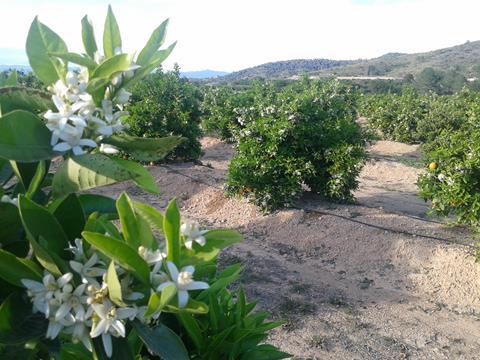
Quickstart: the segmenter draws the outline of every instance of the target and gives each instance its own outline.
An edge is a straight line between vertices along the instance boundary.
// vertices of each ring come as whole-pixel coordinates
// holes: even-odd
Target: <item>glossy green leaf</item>
[[[209,312],[209,307],[205,303],[189,298],[189,300],[186,306],[182,309],[178,308],[178,303],[177,299],[174,299],[171,304],[169,304],[165,307],[165,311],[177,313],[180,312],[186,312],[188,313],[201,315],[206,314]]]
[[[93,72],[91,79],[109,79],[113,75],[119,72],[126,71],[131,65],[132,60],[132,56],[128,54],[118,54],[103,61]]]
[[[154,30],[146,45],[139,54],[137,58],[136,63],[141,66],[145,66],[148,65],[153,56],[163,43],[165,39],[167,27],[168,27],[169,20],[167,19]]]
[[[118,306],[122,307],[125,306],[122,297],[122,288],[115,269],[115,265],[114,261],[111,261],[106,274],[106,281],[108,288],[108,295],[111,301]]]
[[[42,184],[46,174],[47,170],[47,162],[45,161],[39,161],[36,170],[28,186],[27,191],[25,195],[27,197],[31,200],[40,188]]]
[[[197,321],[194,316],[185,312],[182,312],[177,315],[183,327],[187,332],[190,338],[193,342],[196,348],[200,351],[203,347],[203,340],[202,331]]]
[[[243,269],[241,265],[236,264],[230,266],[224,270],[218,275],[216,280],[211,284],[209,288],[204,290],[197,298],[199,300],[206,300],[209,294],[215,294],[220,291],[226,288],[235,281],[239,280],[241,273]]]
[[[145,284],[149,284],[150,280],[150,268],[143,258],[139,255],[137,251],[125,243],[108,236],[101,234],[83,231],[82,235],[88,243],[94,246],[100,251],[108,257],[113,260],[121,266],[129,271],[141,281]]]
[[[64,52],[53,52],[48,55],[59,58],[65,61],[66,62],[70,62],[81,66],[86,67],[89,69],[94,69],[98,66],[97,65],[91,58],[75,53],[68,52],[62,53]]]
[[[22,223],[19,214],[18,209],[14,204],[0,202],[0,242],[4,248],[10,242],[19,240],[23,231]]]
[[[159,211],[152,207],[148,205],[138,202],[134,202],[134,207],[136,212],[146,220],[150,226],[150,227],[158,229],[159,231],[163,231],[163,225],[164,217]]]
[[[112,348],[113,352],[111,357],[108,357],[104,350],[104,348],[101,335],[98,337],[93,339],[93,345],[94,349],[93,358],[95,360],[132,360],[136,359],[134,356],[133,352],[128,343],[127,338],[117,337],[111,337],[112,341]]]
[[[164,233],[166,240],[167,260],[172,262],[178,267],[180,264],[180,250],[181,246],[180,241],[180,213],[178,209],[176,199],[172,199],[169,203],[166,210],[164,218],[163,227]]]
[[[166,326],[161,324],[153,328],[147,326],[136,320],[132,323],[134,328],[151,353],[155,354],[164,360],[188,360],[189,356],[184,344],[177,334]]]
[[[124,87],[131,88],[145,77],[151,73],[161,65],[163,61],[167,58],[176,46],[176,42],[172,44],[166,49],[157,51],[152,58],[149,65],[143,66],[135,71],[135,73],[133,77],[129,79],[124,82]]]
[[[90,216],[92,213],[97,212],[101,214],[105,214],[112,218],[118,218],[116,210],[116,204],[115,200],[109,197],[101,195],[93,194],[79,194],[78,198],[85,213],[86,217]]]
[[[112,161],[127,171],[135,174],[136,176],[132,177],[131,181],[132,180],[143,190],[153,194],[159,194],[160,190],[156,184],[155,180],[145,167],[138,163],[133,161],[126,160],[119,158],[112,158]]]
[[[77,344],[67,343],[63,343],[60,350],[60,354],[61,360],[92,360],[92,355],[81,343]]]
[[[107,58],[114,56],[116,51],[122,47],[122,42],[119,27],[110,5],[109,5],[104,27],[103,42],[104,53]]]
[[[119,217],[123,236],[125,240],[132,248],[137,249],[141,245],[149,249],[152,248],[155,241],[149,226],[142,226],[143,219],[137,216],[134,209],[133,204],[131,200],[126,193],[122,193],[117,200],[116,205]]]
[[[13,293],[6,298],[0,306],[0,344],[7,345],[24,345],[26,342],[43,337],[46,333],[48,322],[42,314],[32,312],[32,306],[30,302],[20,295],[16,293]]]
[[[72,255],[66,250],[69,245],[67,236],[57,219],[48,210],[25,197],[20,195],[19,198],[19,206],[21,219],[28,236],[29,240],[37,241],[41,237],[45,240],[46,248],[49,252],[55,254],[59,257],[65,259],[69,259]]]
[[[10,87],[13,86],[17,86],[18,84],[18,75],[16,70],[14,69],[13,69],[5,80],[1,83],[0,82],[0,86]]]
[[[36,264],[29,260],[16,257],[16,256],[4,250],[0,249],[0,277],[11,284],[19,287],[23,287],[21,280],[26,279],[41,281],[42,273],[40,269]]]
[[[82,205],[76,194],[72,193],[54,202],[54,207],[50,206],[49,209],[61,225],[65,232],[70,243],[73,243],[75,239],[80,238],[86,222],[86,217],[82,207]]]
[[[111,184],[118,182],[136,178],[138,175],[122,166],[118,166],[117,162],[107,156],[100,154],[88,154],[84,155],[71,157],[64,161],[58,168],[53,179],[53,193],[54,197],[60,197],[71,193]]]
[[[48,271],[52,274],[56,276],[61,276],[65,273],[69,271],[68,265],[60,259],[54,256],[54,253],[50,252],[47,246],[45,246],[46,242],[40,235],[38,243],[33,237],[29,237],[29,241],[33,250],[34,255],[39,263]]]
[[[98,49],[97,46],[94,33],[94,29],[92,24],[88,16],[86,15],[82,18],[81,22],[82,28],[82,39],[85,50],[88,55],[89,55],[93,60]]]
[[[157,161],[162,159],[184,141],[183,137],[176,136],[172,136],[160,138],[147,138],[128,136],[130,135],[115,135],[105,139],[101,142],[112,145],[127,153],[134,158],[140,161]]]
[[[39,118],[33,114],[29,112],[21,110],[15,110],[0,117],[0,157],[21,162],[33,162],[53,158],[55,155],[50,144],[51,133]]]
[[[9,181],[13,175],[13,171],[8,160],[0,158],[0,187]]]
[[[49,56],[49,53],[56,52],[69,52],[65,43],[55,32],[53,32],[50,28],[38,21],[36,16],[32,23],[27,37],[26,50],[30,65],[36,76],[46,85],[52,84],[62,77],[66,70],[66,66],[57,59]]]
[[[17,86],[6,87],[0,88],[0,104],[3,115],[15,110],[25,110],[37,114],[47,111],[49,109],[54,109],[54,105],[51,99],[51,94],[48,93],[41,90],[34,89]]]
[[[208,262],[216,258],[221,250],[243,240],[243,237],[238,232],[231,230],[217,229],[219,230],[211,230],[204,234],[206,241],[205,245],[201,246],[194,242],[192,250],[186,250],[188,259],[183,260],[193,265],[199,263]]]
[[[152,293],[149,299],[147,310],[145,314],[146,317],[149,317],[158,312],[162,310],[165,306],[169,304],[172,299],[173,299],[177,292],[176,285],[170,284],[163,289],[161,293]]]

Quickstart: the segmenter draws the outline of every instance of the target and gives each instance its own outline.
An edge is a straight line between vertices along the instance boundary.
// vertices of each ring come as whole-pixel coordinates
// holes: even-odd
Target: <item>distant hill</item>
[[[365,60],[334,60],[322,59],[281,61],[268,63],[231,73],[216,80],[218,82],[231,82],[258,78],[271,79],[280,79],[295,78],[306,73],[312,76],[326,77],[330,76],[353,77],[363,77],[367,76],[378,77],[389,77],[400,78],[410,73],[415,75],[428,67],[440,70],[446,70],[455,69],[467,78],[478,76],[480,68],[475,69],[480,63],[480,41],[473,41],[460,45],[428,52],[411,54],[399,53],[389,53],[377,58]]]
[[[300,75],[307,73],[317,72],[321,70],[336,68],[361,62],[363,60],[340,60],[318,59],[297,59],[295,60],[281,61],[268,63],[249,68],[239,71],[231,73],[218,79],[218,80],[227,82],[259,78],[271,79],[280,78],[289,78],[293,76]]]
[[[478,76],[478,72],[473,67],[480,65],[480,41],[465,42],[464,44],[423,53],[406,54],[402,53],[389,53],[379,57],[362,62],[345,66],[338,68],[315,72],[320,75],[352,76],[381,76],[402,77],[408,74],[416,74],[429,67],[440,70],[456,70],[466,77]]]
[[[229,74],[228,72],[209,70],[203,70],[201,71],[181,72],[181,76],[184,77],[191,79],[205,79],[214,78],[222,76]]]
[[[13,69],[27,73],[31,71],[31,67],[30,66],[20,65],[0,65],[0,72],[1,72]]]

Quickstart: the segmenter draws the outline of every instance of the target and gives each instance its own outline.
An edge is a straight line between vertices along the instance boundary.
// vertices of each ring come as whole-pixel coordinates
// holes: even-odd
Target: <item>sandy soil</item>
[[[391,142],[382,141],[370,146],[371,159],[362,171],[360,187],[356,194],[358,204],[348,206],[322,202],[313,196],[306,195],[295,209],[285,210],[266,216],[242,199],[225,199],[222,190],[229,159],[233,153],[232,147],[212,138],[204,138],[203,145],[206,153],[202,160],[203,166],[190,163],[149,168],[163,191],[161,197],[145,194],[130,184],[112,186],[101,192],[116,195],[123,189],[136,199],[148,202],[162,210],[170,198],[177,196],[184,216],[197,220],[207,228],[227,227],[236,229],[245,235],[245,241],[224,253],[220,259],[224,264],[240,262],[245,263],[244,283],[250,296],[259,300],[259,306],[270,311],[274,319],[285,319],[286,323],[271,335],[270,342],[301,359],[479,359],[480,348],[480,265],[474,263],[472,234],[463,229],[447,227],[438,220],[424,216],[428,206],[416,196],[415,180],[422,168],[417,147]]]

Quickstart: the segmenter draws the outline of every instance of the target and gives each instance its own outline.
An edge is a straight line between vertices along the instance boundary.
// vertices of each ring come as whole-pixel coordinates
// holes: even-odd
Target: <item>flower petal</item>
[[[187,305],[189,297],[188,292],[184,290],[179,290],[178,293],[178,304],[179,308],[183,308]]]
[[[193,290],[208,289],[210,285],[204,282],[196,281],[194,281],[184,286],[185,289],[188,290]]]
[[[112,355],[112,344],[111,335],[108,333],[104,333],[103,335],[102,333],[102,338],[104,349],[106,353],[106,355],[110,358]]]
[[[170,275],[172,279],[172,280],[177,281],[178,276],[179,272],[176,266],[173,262],[167,262],[167,267]]]
[[[107,326],[107,321],[103,319],[99,321],[95,327],[95,328],[92,329],[90,333],[91,338],[93,338],[97,337],[101,334],[104,334]]]

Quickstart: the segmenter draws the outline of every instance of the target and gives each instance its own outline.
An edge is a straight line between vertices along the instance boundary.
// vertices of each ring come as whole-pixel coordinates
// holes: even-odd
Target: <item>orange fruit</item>
[[[436,170],[438,166],[437,163],[433,162],[432,161],[429,165],[429,169],[433,171],[434,170]]]

